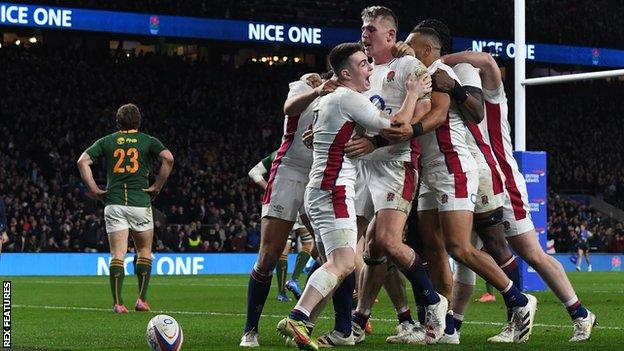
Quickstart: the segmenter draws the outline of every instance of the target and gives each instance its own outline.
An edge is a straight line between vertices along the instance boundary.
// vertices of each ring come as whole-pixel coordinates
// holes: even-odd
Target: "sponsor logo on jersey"
[[[388,193],[387,194],[387,202],[393,202],[395,198],[395,194],[391,192],[390,192]]]
[[[441,203],[444,204],[448,202],[448,196],[447,194],[443,194],[441,197]]]

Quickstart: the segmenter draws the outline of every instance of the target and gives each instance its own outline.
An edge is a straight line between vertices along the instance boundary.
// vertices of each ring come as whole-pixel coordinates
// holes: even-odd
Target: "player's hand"
[[[422,74],[421,76],[417,76],[411,73],[410,73],[406,80],[406,89],[408,93],[414,93],[419,99],[430,93],[432,89],[432,81],[431,76],[427,73]]]
[[[448,93],[452,92],[455,85],[455,81],[446,71],[438,69],[432,76],[432,87],[433,91],[436,91],[444,93]]]
[[[102,202],[105,202],[105,194],[108,192],[105,190],[103,190],[99,188],[97,188],[97,189],[86,194],[89,196],[92,196],[96,198],[98,200]]]
[[[305,146],[310,149],[313,147],[313,134],[312,127],[310,124],[307,129],[302,133],[302,141]]]
[[[141,189],[145,192],[149,194],[151,199],[154,199],[159,193],[161,189],[155,186],[156,185],[151,185],[150,187],[146,189]]]
[[[337,80],[333,79],[329,79],[317,87],[315,89],[315,93],[316,92],[318,96],[323,96],[328,94],[334,91],[340,85]]]
[[[353,159],[370,153],[374,151],[375,147],[374,143],[365,136],[355,135],[345,146],[345,152],[348,157]]]
[[[322,80],[319,74],[317,73],[309,73],[304,75],[300,78],[300,79],[313,88],[316,88],[322,84]]]
[[[392,143],[396,143],[411,140],[413,133],[412,125],[403,123],[398,123],[396,121],[392,123],[390,128],[385,128],[380,131],[380,135]]]
[[[392,48],[392,55],[395,57],[411,56],[415,57],[415,53],[412,47],[405,43],[401,41],[398,41]]]

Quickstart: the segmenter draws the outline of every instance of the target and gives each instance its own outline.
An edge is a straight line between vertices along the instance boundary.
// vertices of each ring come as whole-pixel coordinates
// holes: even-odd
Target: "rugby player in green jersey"
[[[106,205],[104,210],[106,229],[108,235],[112,258],[110,264],[110,281],[114,304],[113,310],[117,313],[127,313],[128,309],[124,306],[121,294],[124,276],[124,260],[128,247],[128,235],[132,234],[137,254],[135,271],[139,281],[139,296],[135,305],[136,311],[150,311],[146,298],[150,278],[153,235],[153,219],[151,200],[160,192],[172,170],[174,161],[172,153],[156,138],[138,131],[141,123],[141,113],[135,104],[127,104],[120,107],[116,114],[117,132],[104,136],[84,151],[77,162],[81,176],[90,191]],[[95,181],[90,167],[96,159],[102,157],[106,160],[107,182],[106,190],[100,189]],[[148,176],[150,172],[149,165],[151,158],[158,156],[162,161],[159,172],[153,184],[149,186]]]

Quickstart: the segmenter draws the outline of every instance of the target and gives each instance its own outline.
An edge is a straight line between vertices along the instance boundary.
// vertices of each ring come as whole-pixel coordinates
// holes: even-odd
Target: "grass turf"
[[[244,324],[246,305],[247,275],[214,275],[210,276],[156,276],[152,278],[148,298],[154,312],[119,315],[112,313],[110,291],[107,277],[12,277],[12,343],[15,350],[135,350],[148,349],[145,339],[145,328],[150,318],[159,313],[169,314],[178,320],[184,331],[183,350],[240,350],[238,344]],[[495,303],[470,303],[462,329],[461,345],[397,346],[386,344],[385,337],[395,331],[396,322],[394,312],[386,295],[382,292],[374,308],[373,323],[374,333],[366,338],[365,343],[354,347],[360,350],[401,350],[427,348],[438,350],[624,350],[624,322],[620,318],[624,312],[624,273],[568,273],[582,302],[598,316],[598,324],[589,343],[569,344],[572,331],[570,318],[560,303],[551,292],[535,293],[539,303],[533,333],[528,343],[520,345],[492,345],[485,342],[486,338],[499,332],[505,317],[505,309],[499,294]],[[294,302],[284,303],[276,301],[276,291],[274,283],[260,325],[262,349],[271,350],[287,349],[275,331],[275,325],[294,306]],[[137,293],[137,282],[135,276],[126,276],[123,293],[127,308],[133,308]],[[333,311],[326,310],[316,325],[315,335],[329,329],[333,322]],[[483,284],[479,281],[474,299],[482,292]]]

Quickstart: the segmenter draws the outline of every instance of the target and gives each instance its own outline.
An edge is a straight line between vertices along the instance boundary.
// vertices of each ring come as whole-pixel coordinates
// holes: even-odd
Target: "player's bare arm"
[[[399,126],[395,126],[382,130],[380,134],[385,138],[393,142],[398,142],[410,140],[414,136],[418,136],[432,131],[436,129],[444,123],[447,117],[449,106],[450,108],[450,98],[448,94],[437,92],[432,92],[431,105],[431,110],[423,117],[422,121],[415,124],[404,124]]]
[[[313,89],[313,90],[300,94],[291,97],[286,100],[284,104],[283,110],[286,115],[291,116],[295,116],[301,114],[317,97],[326,95],[334,91],[339,85],[337,81],[333,79],[329,79]]]
[[[159,158],[162,160],[160,169],[155,181],[151,186],[146,189],[143,189],[143,191],[149,194],[152,198],[156,197],[164,185],[172,170],[174,162],[174,158],[171,152],[167,149],[160,151]]]
[[[449,94],[455,101],[464,119],[470,122],[479,123],[483,120],[484,116],[483,97],[482,89],[470,86],[463,86],[451,77],[446,71],[438,69],[432,77],[432,86],[433,90]]]
[[[442,62],[448,65],[453,65],[461,63],[468,63],[479,69],[483,88],[489,90],[496,90],[502,83],[502,77],[496,61],[491,55],[487,53],[468,51],[446,55],[441,58]]]
[[[93,164],[93,161],[89,155],[84,151],[77,162],[77,166],[79,170],[82,179],[87,186],[90,192],[94,194],[95,197],[102,201],[104,200],[104,195],[106,194],[106,190],[103,190],[99,188],[93,177],[92,171],[90,166]]]

